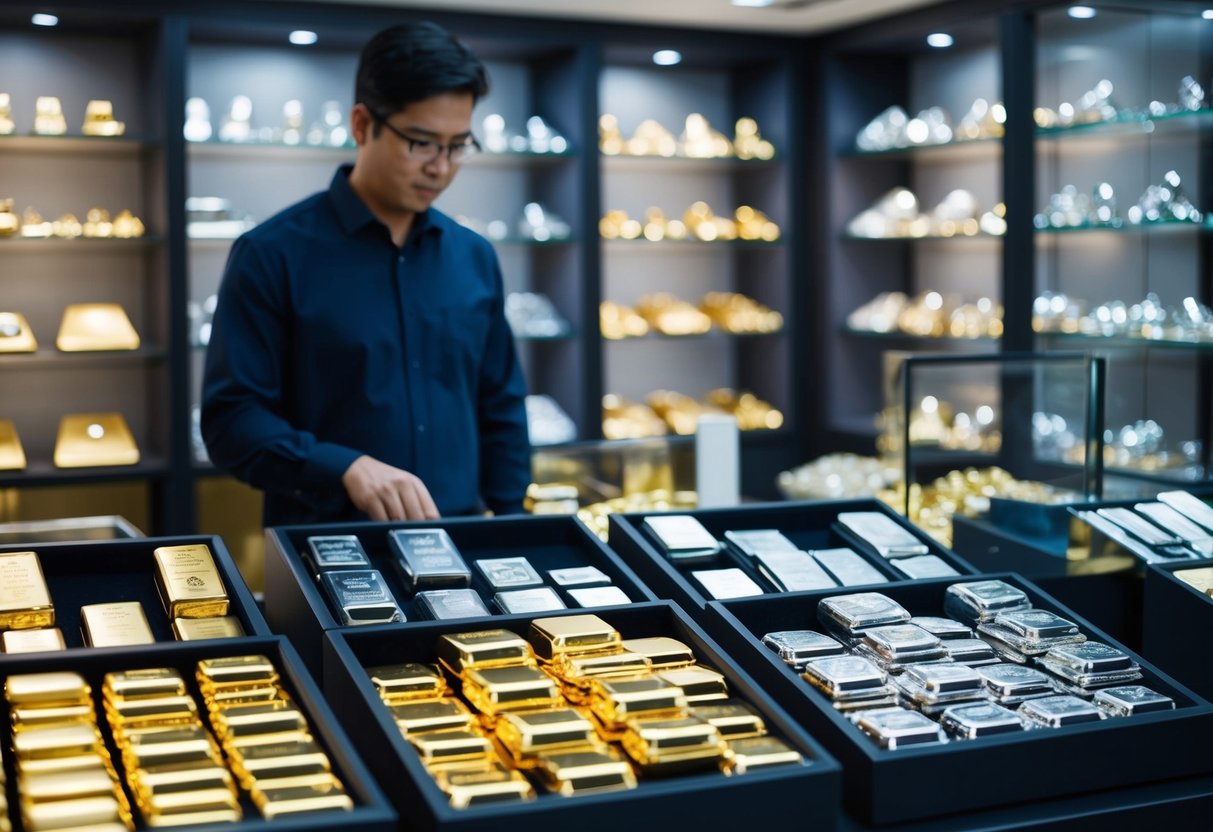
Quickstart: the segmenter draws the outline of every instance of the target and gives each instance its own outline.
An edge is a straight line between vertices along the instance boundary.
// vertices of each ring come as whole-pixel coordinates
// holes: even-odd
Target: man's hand
[[[406,471],[394,467],[364,454],[353,462],[342,476],[342,483],[355,506],[376,521],[423,520],[439,519],[440,515],[428,490],[420,478]]]

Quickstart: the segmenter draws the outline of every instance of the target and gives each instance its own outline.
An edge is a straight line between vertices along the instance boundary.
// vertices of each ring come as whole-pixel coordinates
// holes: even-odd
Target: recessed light
[[[36,26],[53,27],[58,25],[59,19],[56,15],[44,13],[34,13],[31,18],[31,23]]]
[[[1201,17],[1206,20],[1213,20],[1213,9],[1207,9],[1201,12]]]
[[[295,30],[290,33],[288,38],[290,43],[294,45],[304,46],[315,44],[319,38],[315,32],[306,30]]]
[[[730,0],[732,5],[740,7],[751,7],[756,8],[771,6],[775,0]]]
[[[934,48],[946,48],[951,47],[954,43],[954,38],[950,34],[944,33],[932,33],[927,36],[927,41],[928,45]]]
[[[660,66],[671,66],[679,64],[682,60],[682,54],[676,50],[668,49],[656,51],[652,57],[653,63]]]
[[[1096,9],[1089,6],[1079,5],[1068,7],[1067,13],[1071,18],[1080,19],[1090,19],[1095,17],[1097,13]]]

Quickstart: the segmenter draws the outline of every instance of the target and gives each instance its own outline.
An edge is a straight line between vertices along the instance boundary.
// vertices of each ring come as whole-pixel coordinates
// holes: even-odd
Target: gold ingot
[[[129,811],[113,794],[106,796],[51,801],[22,808],[22,818],[25,828],[29,830],[72,829],[99,829],[112,824],[125,824],[129,819]]]
[[[62,135],[67,132],[66,121],[62,111],[62,106],[59,98],[52,96],[38,96],[35,103],[35,116],[33,132],[38,135]]]
[[[60,422],[54,453],[54,463],[57,467],[68,468],[103,466],[134,465],[139,462],[140,454],[126,421],[120,413],[86,413],[64,415]]]
[[[562,702],[557,685],[549,676],[535,668],[524,666],[517,667],[481,668],[470,669],[464,674],[463,694],[470,704],[484,715],[492,717],[507,711],[558,707]]]
[[[95,207],[89,209],[86,214],[86,219],[82,227],[83,236],[91,238],[109,238],[113,236],[113,225],[108,211],[102,208]]]
[[[65,310],[56,340],[57,349],[66,352],[76,352],[126,350],[139,349],[140,339],[121,304],[111,303],[70,304]]]
[[[206,544],[189,544],[178,546],[158,547],[153,552],[156,586],[168,618],[207,618],[226,615],[230,604],[227,592],[215,561]],[[259,665],[264,657],[256,657]],[[263,671],[258,667],[258,675]]]
[[[637,719],[629,721],[621,742],[628,756],[642,766],[672,759],[683,760],[689,754],[693,754],[695,760],[705,758],[719,758],[724,752],[724,745],[718,730],[710,724],[692,716],[668,719]]]
[[[114,119],[112,101],[96,99],[88,102],[86,106],[85,117],[81,130],[84,135],[110,137],[123,135],[125,131],[125,123]]]
[[[479,761],[486,763],[495,757],[491,741],[476,728],[432,731],[409,734],[407,738],[416,750],[423,764],[427,766],[457,762]]]
[[[20,784],[21,799],[23,804],[37,804],[58,800],[110,796],[114,796],[116,785],[105,766],[98,760],[95,767],[71,772],[48,773],[22,776]]]
[[[654,673],[657,677],[674,686],[682,689],[688,703],[692,705],[708,702],[727,700],[729,696],[727,682],[723,675],[712,669],[696,665],[687,667],[664,670]]]
[[[565,616],[533,619],[530,626],[529,639],[537,657],[545,661],[553,661],[563,654],[610,653],[618,652],[622,639],[618,631],[600,617],[590,614]]]
[[[781,739],[768,736],[735,739],[727,741],[726,761],[723,766],[724,773],[734,775],[742,775],[755,771],[777,766],[798,765],[804,762],[802,755]]]
[[[436,783],[447,796],[453,809],[462,809],[476,805],[506,801],[529,801],[535,799],[535,792],[529,781],[518,771],[509,768],[496,761],[489,761],[484,767],[439,769],[432,772]]]
[[[474,668],[517,666],[535,666],[535,656],[530,644],[518,634],[502,629],[493,629],[461,633],[447,634],[440,637],[435,648],[439,663],[461,679],[465,672]]]
[[[37,341],[26,319],[21,313],[11,312],[0,312],[0,353],[28,353],[37,351]]]
[[[278,818],[321,811],[352,811],[355,805],[337,778],[333,777],[326,786],[316,786],[262,789],[255,786],[250,793],[254,802],[266,820],[272,821]]]
[[[19,231],[21,224],[21,220],[14,211],[14,200],[10,198],[0,199],[0,237],[14,236]]]
[[[5,681],[5,697],[11,706],[55,706],[75,704],[91,705],[92,689],[80,674],[69,671],[54,671],[50,672],[11,675]],[[0,560],[0,574],[4,573],[3,559],[13,555],[1,555]]]
[[[238,638],[247,635],[238,617],[228,615],[202,618],[174,618],[172,625],[174,636],[178,641],[189,641],[220,638]]]
[[[441,669],[437,665],[414,663],[406,663],[369,668],[366,670],[381,699],[387,704],[420,699],[432,699],[444,696],[448,688]]]
[[[155,638],[139,601],[87,605],[80,608],[81,628],[86,647],[108,647],[155,643]]]
[[[711,318],[691,304],[681,300],[668,293],[662,292],[643,296],[636,302],[636,312],[647,321],[652,328],[666,335],[679,336],[703,334],[711,330],[712,322]]]
[[[601,333],[605,338],[615,340],[632,337],[641,337],[647,334],[649,330],[649,323],[631,308],[605,299],[600,304],[600,327]]]
[[[277,669],[268,657],[261,655],[248,655],[246,656],[234,656],[198,661],[196,674],[199,685],[205,697],[218,691],[271,686],[278,682],[279,676]]]
[[[389,706],[389,711],[398,729],[405,738],[417,733],[441,730],[459,729],[464,730],[471,728],[474,723],[474,717],[460,699],[449,697],[445,698],[410,701]]]
[[[7,654],[15,654],[37,652],[59,651],[67,648],[62,633],[58,628],[51,628],[20,630],[9,630],[0,635],[0,641],[3,645],[3,652]],[[4,430],[0,425],[0,435]],[[0,437],[0,447],[4,443]]]
[[[20,232],[23,238],[49,238],[53,233],[53,223],[46,221],[38,211],[31,206],[27,206],[23,213]]]
[[[116,700],[142,698],[157,698],[167,696],[185,696],[187,691],[184,679],[177,670],[169,668],[149,668],[107,673],[103,682],[103,693],[107,700]]]
[[[52,223],[52,235],[57,238],[73,239],[81,236],[83,232],[83,227],[79,220],[72,213],[68,213],[62,215]]]
[[[15,757],[20,761],[94,755],[100,759],[105,750],[104,743],[98,730],[94,724],[73,723],[40,727],[18,732],[13,735],[12,746]]]
[[[537,755],[555,750],[590,750],[598,748],[599,744],[593,723],[573,708],[557,708],[551,710],[504,714],[495,727],[497,737],[517,764],[532,764]]]
[[[746,704],[738,700],[725,700],[716,702],[706,702],[693,706],[690,710],[691,715],[714,726],[723,738],[727,740],[766,735],[767,731],[764,720]]]
[[[55,611],[38,556],[34,551],[0,554],[0,630],[34,629],[53,626],[55,622]],[[6,689],[11,704],[27,704],[34,700],[29,697],[43,696],[38,701],[62,701],[53,698],[58,692],[77,697],[80,687],[76,686],[77,680],[87,691],[87,686],[77,674],[28,674],[9,678]],[[44,692],[40,686],[48,688]]]
[[[114,218],[112,224],[112,236],[119,239],[130,239],[142,237],[145,232],[145,227],[142,221],[128,209],[123,209]]]
[[[615,394],[606,394],[603,398],[603,436],[608,439],[624,439],[663,436],[668,433],[667,425],[654,410],[646,405],[628,401]]]
[[[612,748],[607,747],[600,750],[557,752],[545,754],[539,758],[538,771],[547,790],[567,797],[583,794],[632,789],[637,787],[635,774],[629,764]]]

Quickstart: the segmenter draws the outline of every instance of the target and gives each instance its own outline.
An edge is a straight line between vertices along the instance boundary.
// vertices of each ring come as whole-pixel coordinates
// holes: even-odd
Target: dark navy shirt
[[[349,166],[336,173],[329,189],[292,206],[244,235],[232,247],[219,295],[206,359],[202,407],[202,430],[212,462],[266,493],[264,518],[266,525],[366,518],[350,502],[340,480],[349,465],[364,454],[416,474],[425,483],[443,516],[476,512],[486,507],[498,513],[518,512],[530,477],[524,381],[504,312],[502,278],[495,252],[486,240],[433,208],[416,216],[405,244],[399,247],[348,184]]]

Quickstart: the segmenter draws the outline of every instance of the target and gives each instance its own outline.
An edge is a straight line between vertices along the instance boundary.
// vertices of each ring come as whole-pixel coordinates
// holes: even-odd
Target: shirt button
[[[419,433],[424,433],[426,430],[426,426],[423,424],[419,424],[417,428]]]
[[[398,263],[403,264],[405,261],[405,256],[403,255],[399,255],[398,258]]]
[[[415,360],[411,362],[411,365],[413,369],[420,369],[420,362]]]

